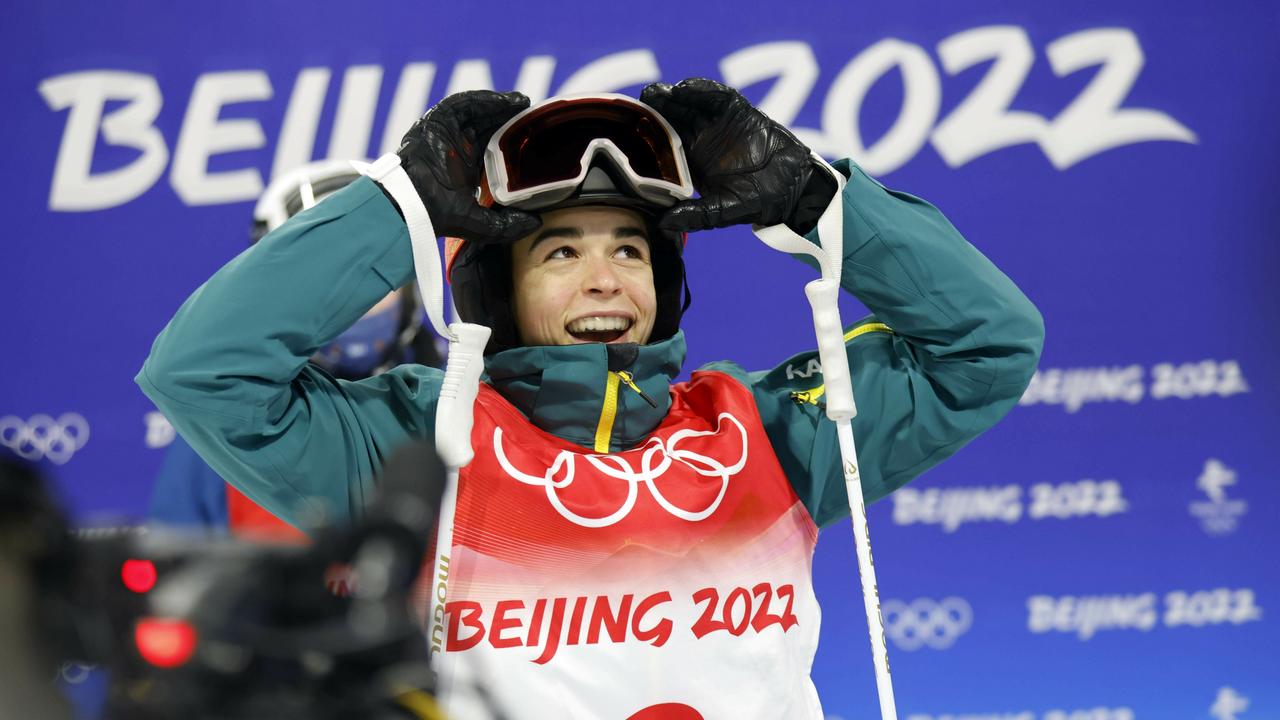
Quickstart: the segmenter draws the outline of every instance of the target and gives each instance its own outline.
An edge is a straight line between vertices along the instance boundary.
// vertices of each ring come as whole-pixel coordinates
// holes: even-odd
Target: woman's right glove
[[[461,237],[474,242],[514,242],[537,229],[542,221],[535,215],[510,208],[485,208],[477,202],[476,193],[481,173],[485,148],[494,131],[512,117],[530,105],[529,99],[519,92],[499,93],[486,89],[451,94],[429,110],[407,132],[397,153],[405,170],[422,199],[437,235]]]
[[[745,223],[769,226],[784,222],[803,235],[815,225],[837,189],[836,181],[811,158],[810,150],[784,127],[751,105],[737,90],[705,78],[689,78],[674,86],[656,82],[645,87],[639,99],[655,109],[680,133],[700,198],[679,202],[660,219],[661,228],[688,232]]]

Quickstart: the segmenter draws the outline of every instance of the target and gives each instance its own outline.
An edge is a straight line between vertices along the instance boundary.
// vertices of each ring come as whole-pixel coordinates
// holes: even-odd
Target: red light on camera
[[[151,665],[162,668],[175,668],[187,662],[195,651],[197,640],[195,629],[185,621],[156,618],[143,618],[136,623],[134,636],[136,645],[141,656]]]
[[[126,588],[136,593],[145,593],[150,591],[155,585],[157,581],[157,573],[154,563],[150,560],[128,559],[121,566],[121,579]]]

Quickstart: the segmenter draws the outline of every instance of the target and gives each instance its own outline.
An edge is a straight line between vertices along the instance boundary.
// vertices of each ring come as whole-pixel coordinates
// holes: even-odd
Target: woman
[[[450,565],[446,658],[484,670],[490,696],[511,717],[822,717],[808,670],[816,647],[819,613],[808,575],[817,528],[848,514],[834,427],[822,415],[816,352],[803,353],[772,370],[750,373],[731,363],[714,363],[683,384],[671,385],[683,362],[683,233],[738,223],[785,224],[817,241],[812,229],[829,205],[843,205],[844,287],[876,313],[848,329],[846,342],[860,408],[855,422],[866,500],[877,500],[943,459],[997,421],[1016,402],[1034,371],[1044,333],[1039,315],[1023,295],[927,202],[887,190],[846,160],[835,167],[848,178],[843,191],[797,139],[732,90],[706,79],[646,87],[640,103],[587,112],[573,102],[533,107],[518,93],[471,92],[448,97],[414,124],[398,154],[438,233],[464,240],[450,243],[454,303],[463,319],[493,327],[471,438],[476,459],[463,470]],[[183,306],[157,342],[137,381],[209,463],[253,500],[299,526],[348,519],[360,511],[382,460],[396,445],[432,432],[442,373],[410,364],[352,384],[306,366],[307,358],[413,273],[406,224],[378,185],[366,178],[294,218],[216,274]],[[460,691],[452,708],[469,713]]]

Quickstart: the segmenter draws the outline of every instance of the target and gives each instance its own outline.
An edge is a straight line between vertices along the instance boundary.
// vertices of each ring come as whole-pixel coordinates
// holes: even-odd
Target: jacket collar
[[[535,346],[510,349],[485,357],[488,383],[539,428],[588,449],[594,448],[609,385],[610,357],[605,345],[594,343],[566,346]],[[634,360],[624,367],[614,367],[630,373],[635,383],[657,406],[651,406],[636,392],[625,385],[616,385],[617,409],[610,435],[610,450],[615,451],[632,447],[644,440],[666,416],[670,406],[669,387],[681,368],[687,351],[681,330],[670,339],[639,347]]]

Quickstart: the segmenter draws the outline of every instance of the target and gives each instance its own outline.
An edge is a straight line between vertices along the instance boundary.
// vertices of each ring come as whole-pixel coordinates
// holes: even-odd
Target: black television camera
[[[71,715],[50,681],[60,663],[71,660],[102,665],[111,676],[105,714],[109,720],[197,720],[369,718],[441,718],[425,641],[409,596],[432,534],[444,485],[445,471],[431,445],[419,443],[402,448],[386,465],[378,497],[361,519],[348,527],[321,529],[309,545],[266,545],[138,531],[73,534],[36,469],[0,458],[0,676],[8,688],[0,692],[5,716],[50,720]],[[335,593],[325,583],[337,567],[349,571],[354,582],[349,593]]]

